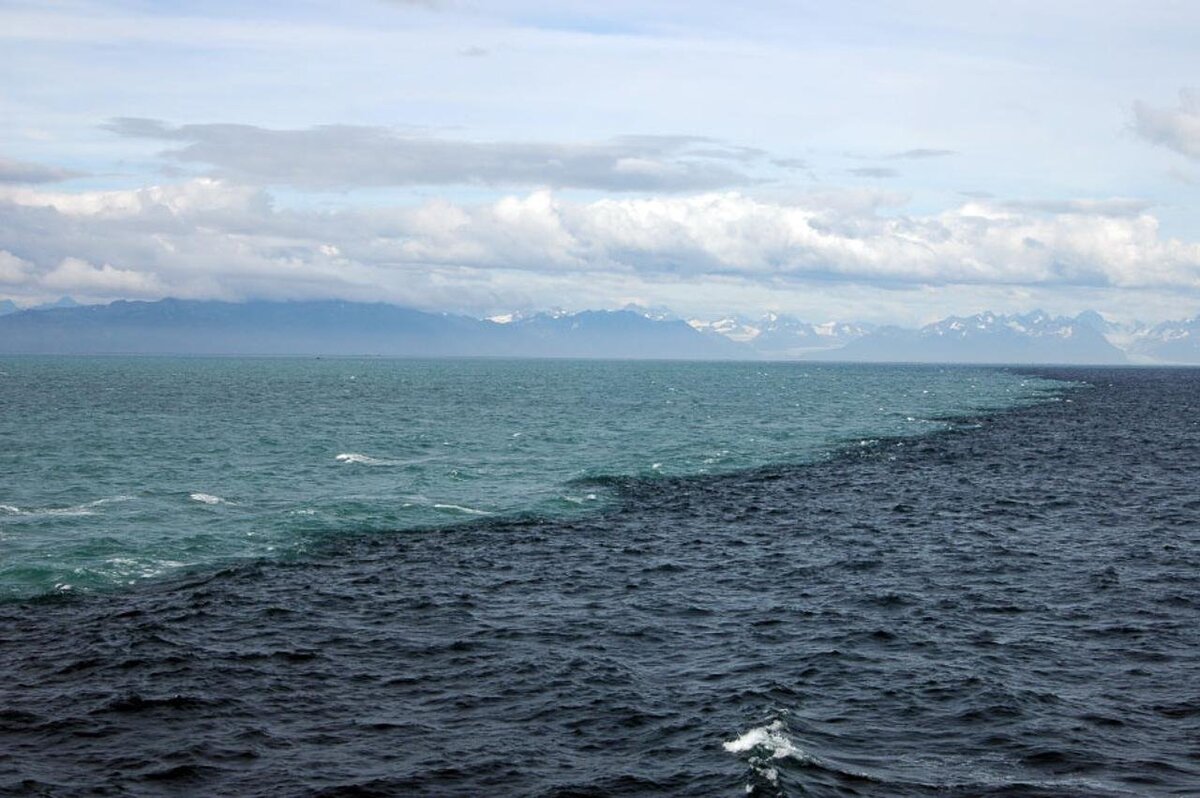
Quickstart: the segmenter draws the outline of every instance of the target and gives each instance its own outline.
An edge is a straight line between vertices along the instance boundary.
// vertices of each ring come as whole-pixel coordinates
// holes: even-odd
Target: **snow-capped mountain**
[[[900,362],[1038,363],[1078,363],[1111,364],[1127,362],[1124,353],[1108,341],[1097,325],[1098,314],[1082,314],[1076,317],[1052,316],[1040,310],[1024,314],[1007,315],[985,312],[966,317],[952,316],[914,330],[891,327],[881,328],[835,352],[825,359]]]
[[[1160,362],[1171,363],[1200,363],[1200,315],[1188,320],[1163,322],[1152,327],[1139,329],[1131,338],[1128,349],[1131,355]]]
[[[649,306],[631,302],[619,309],[620,311],[631,312],[653,321],[679,321],[680,317],[669,308],[661,305]]]
[[[510,324],[540,317],[554,319],[564,318],[570,315],[570,312],[560,308],[552,308],[547,310],[531,312],[521,311],[513,311],[506,313],[493,315],[485,318],[485,320],[498,324]]]
[[[872,327],[865,324],[832,321],[820,324],[809,323],[787,315],[769,313],[758,319],[731,316],[711,321],[694,319],[687,322],[695,329],[719,334],[733,341],[746,344],[760,355],[775,358],[799,357],[809,352],[838,348],[869,333]]]
[[[1039,309],[1026,314],[1010,315],[996,314],[989,311],[966,317],[951,316],[920,328],[922,335],[965,339],[1000,335],[1037,338],[1051,337],[1062,338],[1072,338],[1082,331],[1101,332],[1095,328],[1095,321],[1090,317],[1084,318],[1052,317]]]
[[[695,329],[703,333],[717,334],[736,342],[743,343],[751,341],[761,334],[761,330],[752,320],[739,316],[729,316],[711,321],[706,321],[698,319],[690,319],[687,323]]]

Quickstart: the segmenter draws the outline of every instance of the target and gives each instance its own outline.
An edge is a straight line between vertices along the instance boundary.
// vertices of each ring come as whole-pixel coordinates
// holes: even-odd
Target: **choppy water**
[[[558,517],[595,509],[611,496],[604,478],[673,476],[731,471],[768,464],[807,462],[827,455],[849,441],[930,431],[947,415],[1029,402],[1054,387],[1045,381],[988,370],[742,364],[254,359],[11,358],[0,364],[0,597],[121,585],[176,569],[238,558],[292,554],[331,534],[393,531],[453,524],[475,517]]]
[[[1053,401],[976,416],[920,438],[886,438],[805,464],[731,470],[727,473],[609,480],[613,499],[598,511],[511,520],[490,517],[448,528],[333,536],[291,556],[192,571],[113,590],[0,604],[0,788],[18,794],[477,795],[1100,796],[1196,794],[1200,783],[1200,416],[1200,371],[1072,370],[1043,375],[1086,384]]]

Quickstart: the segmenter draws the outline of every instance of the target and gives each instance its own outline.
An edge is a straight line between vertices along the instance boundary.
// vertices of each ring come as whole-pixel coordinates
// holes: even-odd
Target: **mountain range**
[[[718,334],[745,345],[758,354],[771,359],[792,359],[801,358],[809,354],[842,347],[869,334],[876,328],[872,325],[850,322],[830,322],[819,324],[805,322],[790,316],[770,313],[756,320],[734,315],[709,322],[693,319],[688,322],[694,329]]]
[[[354,303],[334,300],[301,302],[227,302],[166,299],[154,302],[117,301],[110,304],[25,310],[0,316],[0,354],[180,354],[450,356],[640,358],[673,359],[721,359],[738,357],[737,345],[727,339],[705,335],[681,321],[657,321],[630,311],[586,311],[570,315],[539,314],[504,323],[450,314],[435,314],[379,303]]]
[[[430,313],[381,303],[357,303],[335,300],[298,302],[255,301],[242,303],[191,300],[119,301],[104,305],[78,305],[67,297],[51,304],[21,311],[8,300],[0,302],[0,354],[179,354],[452,356],[686,359],[794,359],[865,362],[1084,364],[1161,363],[1200,363],[1200,317],[1154,325],[1113,323],[1091,310],[1073,317],[1055,316],[1039,311],[1009,315],[986,312],[964,317],[952,316],[916,329],[849,322],[812,323],[774,313],[758,318],[731,316],[710,320],[681,320],[667,309],[632,306],[613,311],[511,313],[482,320],[462,315]]]
[[[1117,364],[1128,362],[1126,354],[1110,342],[1096,326],[1091,317],[1054,317],[1039,311],[1020,315],[1004,315],[987,312],[968,317],[952,316],[914,330],[892,327],[881,328],[854,340],[836,351],[823,353],[823,359],[871,361],[1010,363]]]

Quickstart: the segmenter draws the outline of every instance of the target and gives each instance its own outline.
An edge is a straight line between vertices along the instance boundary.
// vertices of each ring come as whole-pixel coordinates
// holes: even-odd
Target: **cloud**
[[[890,160],[909,159],[925,159],[945,157],[957,154],[955,151],[946,149],[916,148],[889,154],[883,157]]]
[[[429,185],[537,186],[625,191],[689,192],[747,185],[757,181],[730,163],[744,164],[762,158],[763,152],[749,148],[728,146],[709,139],[684,136],[627,136],[596,143],[539,143],[462,141],[376,127],[334,125],[298,130],[276,130],[237,124],[195,124],[172,127],[156,119],[122,118],[111,120],[104,128],[125,137],[177,142],[181,145],[162,154],[175,161],[209,165],[220,176],[247,182],[313,189]]]
[[[143,296],[385,299],[426,308],[466,310],[595,303],[604,296],[628,296],[639,286],[647,303],[665,291],[719,299],[723,284],[767,296],[815,281],[824,286],[870,286],[890,290],[968,285],[1084,289],[1135,288],[1200,293],[1200,245],[1163,237],[1153,215],[1108,199],[1036,207],[975,202],[932,215],[904,215],[879,196],[835,203],[822,194],[790,202],[766,201],[731,192],[571,202],[545,189],[477,205],[435,200],[419,205],[337,211],[279,209],[263,191],[206,178],[172,185],[120,191],[68,193],[0,187],[0,275],[14,296],[64,292],[83,297]]]
[[[29,281],[30,277],[34,274],[35,268],[32,264],[4,250],[0,250],[0,285],[22,285]]]
[[[39,282],[40,286],[48,289],[83,293],[89,295],[135,297],[155,297],[163,295],[164,286],[155,274],[131,269],[118,269],[106,263],[98,267],[81,259],[71,257],[65,259],[55,268],[44,275]]]
[[[1192,186],[1200,185],[1200,176],[1187,170],[1176,167],[1172,167],[1166,171],[1167,177],[1174,181],[1185,185]]]
[[[898,176],[898,171],[892,168],[878,167],[860,167],[848,169],[847,172],[857,177],[878,178],[890,178]]]
[[[1169,148],[1192,159],[1200,159],[1200,89],[1182,89],[1179,94],[1179,104],[1177,108],[1157,108],[1141,101],[1134,103],[1135,131],[1148,141]]]
[[[85,173],[29,162],[0,158],[0,184],[38,184],[63,181],[83,176]]]
[[[424,9],[430,11],[438,11],[445,10],[450,4],[450,0],[378,0],[385,5]]]
[[[1044,200],[1012,200],[1002,203],[1003,207],[1017,210],[1051,214],[1077,214],[1116,217],[1132,217],[1141,215],[1154,205],[1144,200],[1127,198],[1112,198],[1108,199]]]

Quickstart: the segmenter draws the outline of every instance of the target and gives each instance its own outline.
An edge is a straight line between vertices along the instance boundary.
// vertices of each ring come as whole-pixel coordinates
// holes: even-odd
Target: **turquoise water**
[[[103,588],[234,558],[287,555],[329,534],[397,532],[521,514],[554,515],[595,511],[612,498],[605,477],[655,478],[731,471],[770,464],[806,463],[876,438],[922,434],[943,427],[947,417],[1035,402],[1062,385],[995,369],[789,364],[457,360],[447,361],[333,359],[11,358],[0,363],[0,596]]]

